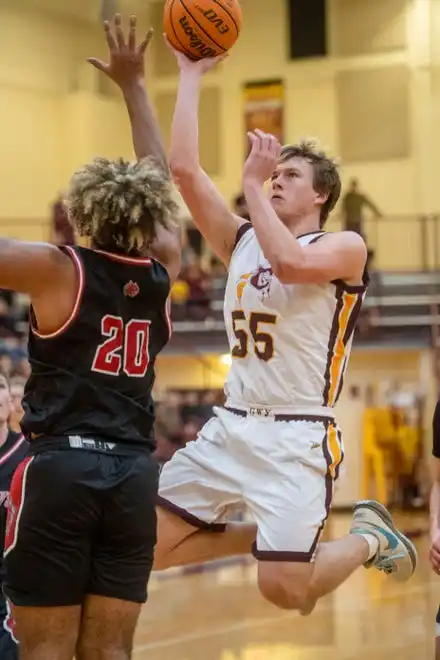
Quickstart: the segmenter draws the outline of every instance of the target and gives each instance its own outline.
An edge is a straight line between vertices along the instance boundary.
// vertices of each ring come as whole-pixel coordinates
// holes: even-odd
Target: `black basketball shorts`
[[[0,660],[18,660],[19,657],[17,640],[15,634],[15,628],[13,619],[10,610],[7,606],[3,598],[1,598],[0,603]]]
[[[147,600],[147,585],[151,571],[156,540],[156,518],[155,507],[158,484],[158,466],[150,454],[117,455],[84,449],[47,450],[25,459],[16,470],[12,481],[5,544],[4,566],[6,574],[3,587],[5,595],[15,606],[64,606],[81,604],[87,593],[141,603]]]

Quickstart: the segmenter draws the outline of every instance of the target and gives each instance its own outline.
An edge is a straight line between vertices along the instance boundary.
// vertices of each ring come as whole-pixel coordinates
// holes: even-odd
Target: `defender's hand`
[[[251,150],[244,167],[243,178],[243,182],[254,182],[263,185],[272,175],[278,163],[282,147],[279,142],[274,136],[257,129],[247,134],[251,143]]]
[[[176,59],[181,72],[192,72],[201,76],[211,70],[221,62],[225,60],[228,56],[228,53],[212,58],[206,58],[198,60],[192,60],[183,53],[174,48],[168,40],[164,33],[164,38],[167,45],[170,50],[174,55]]]
[[[116,14],[112,25],[106,20],[103,25],[107,43],[109,48],[109,63],[95,58],[88,58],[87,61],[110,78],[122,89],[134,83],[144,80],[145,72],[145,54],[153,34],[154,29],[150,28],[141,44],[137,46],[137,20],[135,16],[131,16],[129,24],[128,37],[125,37],[122,25],[122,18],[120,14]]]

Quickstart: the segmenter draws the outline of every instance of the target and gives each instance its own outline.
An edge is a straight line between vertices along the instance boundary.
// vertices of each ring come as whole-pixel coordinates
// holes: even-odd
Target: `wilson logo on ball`
[[[218,15],[215,11],[211,9],[205,10],[197,4],[198,11],[215,26],[220,34],[224,34],[229,33],[230,29]]]
[[[183,16],[179,22],[183,29],[185,33],[189,38],[190,42],[190,47],[198,51],[201,57],[204,58],[211,57],[215,56],[215,50],[207,46],[203,41],[201,37],[190,25],[186,16]]]

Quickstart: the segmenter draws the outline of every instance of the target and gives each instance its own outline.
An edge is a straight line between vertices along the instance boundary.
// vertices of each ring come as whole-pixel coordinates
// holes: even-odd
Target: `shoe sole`
[[[403,534],[396,528],[390,513],[386,507],[378,502],[374,501],[365,500],[357,502],[354,508],[354,511],[361,507],[368,508],[380,516],[390,528],[407,550],[410,556],[413,566],[413,574],[418,566],[418,555],[414,544]]]

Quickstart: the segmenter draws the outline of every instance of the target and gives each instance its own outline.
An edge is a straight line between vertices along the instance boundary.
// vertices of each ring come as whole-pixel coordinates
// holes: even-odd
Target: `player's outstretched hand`
[[[430,562],[434,571],[438,574],[440,574],[440,531],[434,536],[429,552],[429,556]]]
[[[105,21],[103,25],[107,43],[109,48],[109,61],[105,62],[95,58],[88,58],[88,62],[108,76],[122,89],[129,85],[144,79],[145,73],[145,54],[153,34],[151,27],[141,43],[137,46],[137,20],[135,16],[130,16],[128,35],[124,34],[121,14],[116,14],[112,23]]]
[[[192,60],[183,53],[174,48],[168,40],[166,35],[164,34],[164,38],[167,45],[170,50],[174,55],[176,59],[181,72],[185,72],[190,71],[201,76],[211,70],[221,62],[225,60],[228,56],[228,53],[212,58],[205,58],[198,60]]]
[[[248,182],[252,181],[262,185],[271,177],[277,165],[280,155],[282,147],[277,138],[258,129],[247,134],[251,144],[251,150],[244,167],[243,176],[243,181]]]

